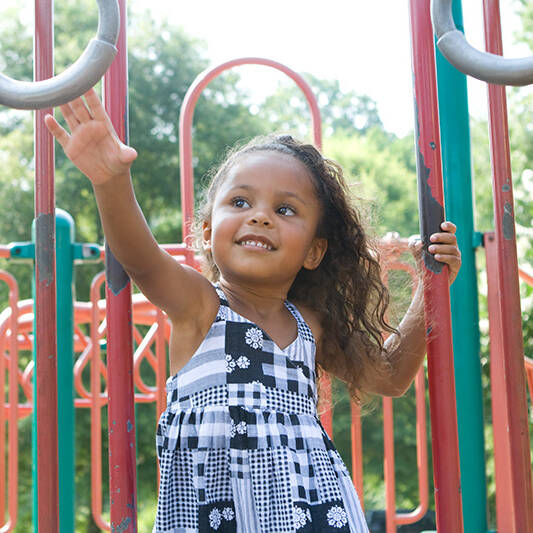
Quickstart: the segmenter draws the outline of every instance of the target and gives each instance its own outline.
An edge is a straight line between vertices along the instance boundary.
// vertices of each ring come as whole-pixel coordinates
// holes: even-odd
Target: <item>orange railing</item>
[[[7,363],[10,382],[10,399],[1,413],[0,428],[0,520],[5,516],[5,503],[7,494],[9,517],[0,532],[9,531],[15,527],[17,499],[17,420],[32,413],[32,385],[33,361],[23,370],[18,368],[18,351],[33,349],[33,303],[29,301],[18,301],[18,292],[15,280],[9,274],[0,272],[0,279],[9,285],[11,305],[0,316],[0,394],[5,395],[2,385]],[[105,277],[102,272],[92,280],[89,302],[76,302],[74,308],[74,349],[77,356],[74,368],[75,408],[91,408],[91,445],[92,477],[91,504],[94,521],[102,530],[109,530],[110,526],[103,516],[101,411],[107,404],[107,389],[100,384],[107,383],[107,370],[101,354],[101,344],[106,337],[105,301],[100,298]],[[157,417],[165,407],[166,356],[171,327],[164,314],[138,293],[133,297],[133,333],[135,342],[134,365],[135,401],[140,403],[155,402]],[[396,513],[394,455],[393,400],[385,398],[383,402],[384,416],[384,472],[386,488],[386,508],[388,532],[395,531],[397,525],[417,522],[428,509],[428,484],[425,389],[424,372],[422,368],[415,380],[417,421],[417,450],[419,493],[419,505],[412,513],[400,514]],[[384,241],[382,245],[382,260],[386,281],[391,270],[406,271],[416,285],[416,274],[413,266],[402,259],[401,255],[408,250],[405,241]],[[353,481],[364,504],[361,422],[357,405],[352,404],[352,447]],[[9,477],[6,485],[4,473],[5,432],[3,432],[5,418],[9,416]],[[149,385],[143,380],[140,370],[143,363],[149,365],[155,377],[155,385]],[[184,247],[180,245],[163,246],[182,263],[185,259]],[[16,400],[19,387],[25,400],[18,402],[18,408],[15,412],[10,408]],[[87,371],[90,377],[90,390],[83,384],[87,382]],[[143,336],[138,326],[149,327]],[[320,387],[327,393],[329,387]]]

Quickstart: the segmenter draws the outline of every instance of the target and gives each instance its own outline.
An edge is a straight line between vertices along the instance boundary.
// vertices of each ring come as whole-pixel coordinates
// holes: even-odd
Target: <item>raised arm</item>
[[[385,345],[391,365],[390,377],[386,378],[379,376],[370,379],[368,385],[368,392],[386,396],[402,396],[410,386],[424,359],[426,351],[425,331],[424,298],[422,278],[421,251],[422,243],[418,241],[412,244],[412,250],[416,260],[421,281],[418,285],[411,303],[398,328],[399,334],[393,334],[386,340]],[[458,248],[455,234],[456,228],[452,222],[444,222],[441,226],[444,232],[431,235],[432,244],[429,248],[429,252],[434,254],[437,260],[448,265],[449,281],[450,286],[457,276],[461,263],[461,255]]]
[[[70,130],[70,135],[50,114],[44,118],[48,128],[62,146],[67,156],[91,181],[95,195],[106,239],[113,253],[140,289],[152,303],[162,308],[174,320],[199,313],[204,307],[204,298],[212,299],[212,290],[207,280],[193,269],[181,266],[168,254],[159,247],[150,230],[135,197],[129,169],[137,156],[135,149],[125,145],[118,139],[110,120],[95,92],[92,88],[85,96],[85,103],[81,97],[60,108]]]

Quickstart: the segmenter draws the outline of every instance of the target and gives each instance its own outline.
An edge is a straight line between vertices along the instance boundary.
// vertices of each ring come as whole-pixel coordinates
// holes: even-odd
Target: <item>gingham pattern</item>
[[[315,344],[312,333],[295,306],[286,301],[286,306],[297,322],[298,335],[294,342],[283,350],[260,328],[231,309],[220,288],[216,287],[220,300],[219,310],[210,330],[201,345],[184,367],[167,381],[167,408],[159,420],[156,439],[160,468],[160,489],[154,533],[224,532],[241,533],[326,533],[331,532],[364,533],[368,531],[355,490],[343,462],[317,417],[316,406]]]

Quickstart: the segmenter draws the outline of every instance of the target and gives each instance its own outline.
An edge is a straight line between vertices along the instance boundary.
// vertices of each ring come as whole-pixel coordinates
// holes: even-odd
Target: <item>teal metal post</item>
[[[74,354],[73,337],[74,332],[73,319],[73,308],[74,296],[73,285],[74,275],[73,271],[74,259],[74,223],[72,217],[65,211],[56,208],[56,238],[57,322],[57,338],[58,430],[59,514],[59,533],[72,533],[75,529],[75,517],[74,513],[75,501],[75,423],[73,373]],[[36,420],[33,416],[33,503],[33,516],[34,532],[37,533],[37,505],[36,434]],[[32,239],[35,243],[35,221],[32,227]],[[34,414],[37,399],[34,394]]]
[[[74,222],[70,214],[63,210],[56,208],[56,275],[57,301],[58,385],[58,432],[60,533],[72,533],[75,529],[75,417],[73,376],[74,354],[74,327],[73,314],[74,292],[74,262],[100,261],[100,248],[98,244],[74,243]],[[32,425],[33,528],[34,533],[38,532],[37,507],[38,498],[37,489],[37,464],[36,419],[34,415]],[[35,222],[32,226],[32,243],[16,242],[10,244],[10,258],[16,260],[35,260]],[[33,284],[33,300],[35,303],[35,278]],[[34,396],[33,405],[35,414],[36,397]],[[34,372],[33,383],[35,391],[35,374]],[[35,342],[34,344],[34,361],[35,359]]]
[[[487,529],[487,508],[483,419],[479,332],[478,297],[475,258],[477,239],[474,229],[469,120],[466,77],[448,63],[437,49],[436,54],[443,169],[445,194],[446,219],[454,222],[457,226],[457,236],[462,255],[462,265],[460,273],[451,288],[451,302],[455,375],[464,524],[464,531],[470,533],[485,533]],[[461,0],[453,0],[453,11],[456,27],[463,32]]]

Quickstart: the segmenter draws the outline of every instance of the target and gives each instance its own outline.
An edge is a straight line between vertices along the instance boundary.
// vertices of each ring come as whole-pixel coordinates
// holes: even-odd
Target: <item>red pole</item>
[[[424,285],[429,385],[437,526],[440,533],[458,533],[463,531],[458,442],[453,360],[452,336],[447,268],[433,259],[427,252],[430,234],[439,231],[444,216],[442,174],[434,45],[434,40],[430,16],[430,2],[426,0],[410,0],[410,13],[412,44],[412,60],[414,73],[415,119],[417,138],[417,156],[421,225],[424,242],[424,258],[425,268]]]
[[[523,342],[521,326],[521,314],[515,229],[507,114],[505,87],[488,84],[489,110],[489,122],[491,153],[494,207],[495,233],[497,256],[497,302],[501,323],[501,330],[498,335],[501,344],[505,377],[504,387],[506,414],[506,433],[508,437],[510,450],[511,497],[513,501],[513,528],[505,531],[512,532],[533,531],[533,499],[524,360]],[[484,15],[486,48],[489,53],[503,55],[499,4],[498,0],[484,0]]]
[[[136,457],[133,370],[133,356],[131,284],[128,276],[106,245],[106,307],[108,342],[108,394],[110,498],[110,519],[111,531],[137,533]],[[127,73],[126,0],[119,0],[121,26],[117,44],[118,54],[104,78],[104,104],[120,139],[124,142],[128,143]]]
[[[58,479],[57,393],[56,289],[55,258],[55,206],[54,183],[54,150],[53,139],[44,124],[44,115],[53,113],[51,108],[35,111],[35,254],[36,300],[35,304],[36,316],[36,381],[37,457],[37,489],[38,505],[37,520],[39,533],[58,533],[59,524]],[[53,76],[53,17],[51,0],[35,0],[34,79],[40,81]]]

